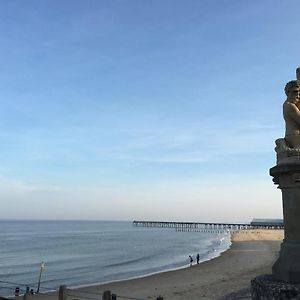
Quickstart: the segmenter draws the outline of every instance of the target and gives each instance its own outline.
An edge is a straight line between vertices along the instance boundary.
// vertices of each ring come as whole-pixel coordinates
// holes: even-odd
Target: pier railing
[[[132,225],[139,227],[146,227],[169,228],[174,228],[179,231],[203,231],[207,230],[211,232],[211,230],[237,230],[258,229],[282,229],[284,225],[272,225],[268,224],[256,225],[252,225],[249,223],[226,223],[204,222],[177,222],[155,221],[148,221],[134,220]]]

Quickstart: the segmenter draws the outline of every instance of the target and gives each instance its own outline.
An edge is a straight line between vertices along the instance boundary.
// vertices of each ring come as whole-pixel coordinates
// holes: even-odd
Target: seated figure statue
[[[294,80],[287,83],[285,88],[285,92],[287,96],[287,98],[283,105],[283,114],[286,125],[285,138],[288,147],[293,148],[300,148],[300,109],[299,111],[300,105],[299,99],[300,93],[300,81]]]
[[[275,149],[277,153],[277,162],[280,163],[287,162],[293,160],[300,160],[300,80],[294,80],[287,83],[285,87],[285,91],[287,98],[283,105],[283,115],[285,122],[285,138],[276,140],[276,147]]]

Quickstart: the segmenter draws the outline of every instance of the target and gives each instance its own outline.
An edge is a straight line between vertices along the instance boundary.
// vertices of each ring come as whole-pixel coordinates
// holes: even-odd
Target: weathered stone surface
[[[277,154],[277,164],[280,164],[293,161],[300,161],[300,80],[292,80],[286,84],[285,88],[285,92],[287,97],[283,105],[283,115],[285,122],[285,137],[276,140],[276,146],[275,150]],[[300,77],[300,71],[298,67],[297,72],[297,78]]]
[[[295,148],[299,149],[300,147],[300,89],[300,81],[296,80],[292,80],[286,84],[285,91],[287,98],[283,105],[283,118],[284,116],[286,130],[285,131],[285,139],[287,146],[291,148]]]
[[[297,163],[283,164],[275,166],[270,170],[270,174],[273,178],[274,183],[282,190],[284,224],[284,240],[281,246],[280,254],[278,259],[273,266],[273,274],[276,279],[292,283],[300,283],[300,162]]]
[[[285,139],[284,138],[280,138],[275,141],[276,146],[275,149],[275,150],[277,154],[277,165],[281,164],[292,163],[300,163],[300,148],[290,148],[287,144]]]
[[[251,282],[251,294],[252,300],[289,300],[293,300],[300,299],[300,284],[291,284],[276,280],[272,275],[261,275],[254,278]]]
[[[285,87],[285,92],[287,97],[283,105],[283,115],[285,122],[285,138],[281,138],[275,141],[276,145],[275,150],[277,154],[277,164],[279,164],[291,161],[300,160],[300,81],[298,77],[300,77],[300,69],[298,68],[296,72],[297,74],[297,80],[293,80],[287,83]]]
[[[293,80],[287,83],[285,87],[285,91],[287,98],[283,105],[283,115],[285,122],[285,137],[276,140],[277,165],[270,169],[270,174],[273,178],[274,183],[278,184],[278,188],[282,190],[283,215],[284,221],[284,238],[279,255],[278,259],[273,266],[272,272],[275,279],[291,283],[300,283],[300,68],[296,69],[297,80]]]
[[[300,68],[297,68],[296,71],[296,76],[297,80],[300,80]]]

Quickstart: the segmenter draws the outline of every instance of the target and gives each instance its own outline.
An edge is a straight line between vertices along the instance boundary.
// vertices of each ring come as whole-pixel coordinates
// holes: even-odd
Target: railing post
[[[109,290],[103,292],[102,300],[111,300],[111,291]]]
[[[59,295],[58,300],[65,300],[67,298],[66,291],[67,289],[65,285],[61,285],[59,288]]]

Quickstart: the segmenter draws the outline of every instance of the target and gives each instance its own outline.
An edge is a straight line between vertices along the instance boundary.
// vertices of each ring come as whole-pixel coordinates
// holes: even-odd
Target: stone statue
[[[300,67],[297,70],[297,80],[291,81],[286,84],[285,91],[287,98],[283,105],[283,114],[286,126],[285,137],[276,140],[277,165],[270,169],[270,174],[273,178],[273,182],[281,189],[282,195],[284,234],[284,238],[281,245],[279,255],[272,267],[272,275],[265,275],[254,278],[251,282],[251,292],[253,300],[266,299],[300,299]]]
[[[285,122],[285,138],[280,138],[275,141],[276,146],[275,150],[277,154],[277,164],[292,162],[296,160],[300,161],[300,79],[300,67],[297,70],[297,80],[293,80],[287,83],[285,87],[285,91],[287,98],[283,105],[283,115]]]
[[[294,80],[287,83],[285,87],[285,91],[287,98],[283,105],[283,114],[285,122],[286,128],[285,135],[285,139],[288,147],[296,149],[300,149],[300,103],[299,99],[300,93],[300,81]]]
[[[285,91],[287,98],[283,105],[283,115],[285,122],[285,137],[276,140],[277,165],[270,169],[270,174],[273,178],[273,182],[278,185],[278,188],[282,190],[283,213],[284,225],[284,237],[279,256],[272,269],[274,278],[289,283],[295,283],[300,284],[300,68],[296,70],[297,76],[297,80],[293,80],[287,83],[285,87]],[[295,298],[300,299],[300,290]],[[281,286],[282,290],[286,290],[285,286]],[[290,299],[285,297],[279,298],[275,299]]]

